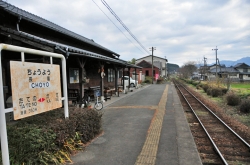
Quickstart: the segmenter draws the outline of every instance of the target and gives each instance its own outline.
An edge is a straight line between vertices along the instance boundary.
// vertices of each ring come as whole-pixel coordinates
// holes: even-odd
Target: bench
[[[90,98],[90,99],[94,101],[96,96],[95,97],[95,92],[98,90],[100,90],[100,86],[92,86],[94,87],[90,87],[86,90],[88,95]]]
[[[115,88],[109,87],[104,87],[104,94],[105,100],[110,99],[111,99],[111,98],[114,92],[115,95]]]
[[[107,102],[107,99],[111,99],[112,93],[112,91],[108,89],[104,89],[104,98]]]

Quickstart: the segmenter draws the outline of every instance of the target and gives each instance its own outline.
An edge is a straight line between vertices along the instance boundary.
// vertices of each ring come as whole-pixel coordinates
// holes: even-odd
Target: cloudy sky
[[[57,24],[67,29],[93,40],[99,44],[121,55],[121,59],[130,60],[133,58],[139,58],[152,54],[149,48],[155,47],[154,55],[160,57],[168,59],[169,63],[177,64],[181,66],[188,61],[202,62],[205,56],[209,64],[215,62],[215,51],[211,49],[218,48],[218,57],[220,61],[225,60],[237,60],[244,57],[250,57],[250,0],[144,0],[104,0],[132,33],[144,48],[138,44],[115,18],[104,4],[102,0],[33,0],[4,0],[9,3],[20,8]]]

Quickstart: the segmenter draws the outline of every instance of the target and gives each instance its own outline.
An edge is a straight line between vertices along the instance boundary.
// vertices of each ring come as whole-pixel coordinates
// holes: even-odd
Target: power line
[[[137,49],[138,49],[143,53],[141,50],[142,49],[140,49],[127,37],[116,24],[112,21],[104,11],[93,1],[95,0],[92,0],[96,5],[103,13],[105,16],[106,14],[106,16],[113,24],[114,25],[116,26],[121,33],[123,33],[123,34],[133,45],[137,47]]]
[[[139,41],[132,33],[129,29],[122,21],[111,8],[106,2],[105,0],[102,0],[102,2],[107,8],[111,13],[118,21],[127,31],[132,37],[133,38],[134,38],[139,45],[149,54],[149,52],[147,50]]]

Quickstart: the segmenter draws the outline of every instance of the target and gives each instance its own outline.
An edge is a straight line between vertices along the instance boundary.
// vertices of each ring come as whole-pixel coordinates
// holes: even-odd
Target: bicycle
[[[103,109],[103,103],[102,102],[98,100],[98,96],[97,95],[96,100],[94,107],[97,111],[99,111]]]
[[[103,103],[97,99],[99,98],[97,97],[101,96],[100,91],[101,90],[96,90],[95,89],[94,94],[96,98],[96,101],[94,107],[97,111],[99,111],[103,109]]]
[[[103,103],[100,101],[98,99],[100,95],[100,90],[96,90],[94,94],[96,95],[93,97],[97,98],[93,100],[95,101],[94,105],[94,109],[98,111],[102,110],[103,108]],[[91,100],[89,95],[88,94],[84,94],[86,95],[82,98],[82,102],[85,106],[86,107],[89,103],[90,105]]]

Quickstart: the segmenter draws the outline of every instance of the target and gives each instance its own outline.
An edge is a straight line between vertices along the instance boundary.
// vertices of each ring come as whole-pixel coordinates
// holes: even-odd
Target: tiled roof
[[[95,53],[81,49],[67,45],[56,42],[41,38],[42,37],[34,36],[34,35],[19,31],[17,31],[7,28],[0,26],[0,30],[7,33],[7,34],[11,34],[24,38],[29,39],[29,40],[53,47],[55,47],[63,51],[66,50],[68,50],[69,54],[68,55],[72,54],[75,55],[84,56],[86,57],[100,59],[106,61],[112,62],[125,66],[136,68],[141,68],[141,67],[131,64],[130,64],[123,60],[118,58],[112,58],[96,53]]]
[[[221,73],[225,72],[230,73],[241,73],[239,71],[232,67],[228,67],[224,68],[220,68],[222,69],[218,68],[217,69],[217,73]],[[209,70],[209,72],[214,73],[216,73],[216,68]]]
[[[244,63],[239,63],[235,65],[234,68],[250,68],[250,66]]]
[[[161,57],[160,57],[153,55],[154,59],[155,58],[158,58],[163,60],[167,60],[165,61],[168,62],[168,60]],[[140,60],[144,58],[152,56],[152,55],[150,55],[137,59],[136,60],[136,61]]]
[[[30,13],[26,11],[12,5],[6,2],[0,0],[0,7],[1,7],[6,11],[11,14],[18,16],[21,16],[23,20],[24,19],[34,23],[53,30],[63,34],[79,40],[81,41],[89,44],[107,51],[115,55],[119,56],[118,54],[96,43],[92,40],[75,33],[60,26],[51,22],[40,17]]]
[[[135,65],[145,68],[152,68],[152,65],[152,64],[144,60],[143,60]],[[157,67],[156,67],[154,64],[153,67],[154,67],[159,68]]]

